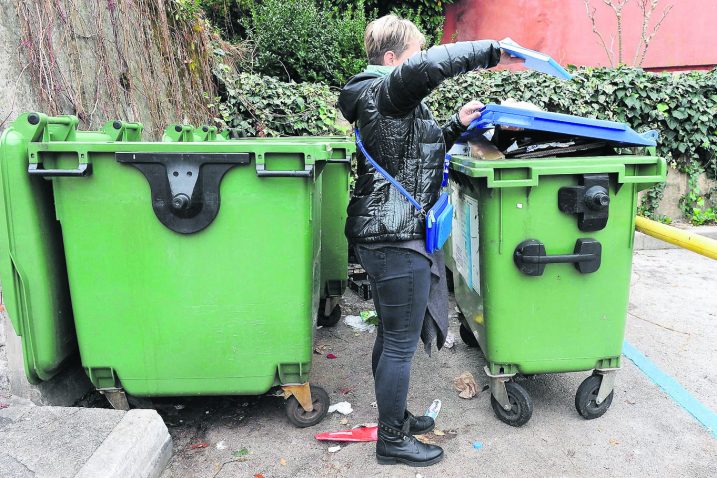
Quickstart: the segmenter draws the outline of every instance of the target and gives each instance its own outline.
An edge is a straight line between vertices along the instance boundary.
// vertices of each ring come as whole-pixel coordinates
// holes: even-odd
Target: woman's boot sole
[[[385,465],[392,465],[400,463],[408,466],[415,467],[425,467],[430,466],[439,462],[445,457],[445,452],[439,456],[431,460],[427,461],[419,462],[407,460],[401,458],[393,457],[385,457],[377,455],[377,460],[378,464]]]

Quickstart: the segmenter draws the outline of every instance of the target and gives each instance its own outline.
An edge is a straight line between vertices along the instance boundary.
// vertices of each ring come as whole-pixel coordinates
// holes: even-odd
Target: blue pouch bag
[[[425,219],[425,244],[427,253],[432,253],[441,249],[450,236],[452,223],[453,207],[450,203],[448,193],[442,192],[434,205],[426,212],[422,206],[406,191],[401,184],[397,181],[380,166],[374,160],[364,147],[357,127],[355,131],[357,145],[366,158],[374,167],[380,173],[395,187],[400,191]],[[442,189],[447,187],[449,166],[451,157],[446,153],[444,163],[443,178],[441,186]]]

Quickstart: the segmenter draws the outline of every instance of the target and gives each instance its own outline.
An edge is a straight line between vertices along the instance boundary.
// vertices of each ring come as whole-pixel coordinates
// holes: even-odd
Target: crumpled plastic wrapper
[[[464,372],[458,377],[454,379],[454,385],[455,389],[459,392],[459,397],[465,399],[471,399],[477,395],[480,391],[477,386],[474,376],[469,372]]]

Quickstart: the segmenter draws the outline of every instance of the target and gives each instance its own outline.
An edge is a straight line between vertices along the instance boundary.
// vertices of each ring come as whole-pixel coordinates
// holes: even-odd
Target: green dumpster
[[[33,384],[48,380],[58,373],[66,362],[77,355],[77,344],[68,288],[60,226],[56,219],[53,204],[51,184],[40,177],[28,174],[27,149],[29,142],[70,141],[131,141],[139,139],[142,126],[136,123],[108,122],[99,132],[76,131],[77,119],[69,116],[53,118],[52,128],[38,128],[40,115],[26,115],[5,131],[0,142],[0,249],[0,275],[4,292],[3,297],[9,318],[15,331],[21,337],[26,377]]]
[[[455,212],[450,250],[456,300],[462,313],[461,335],[466,344],[479,344],[487,362],[485,372],[490,380],[492,405],[498,418],[511,425],[519,426],[528,421],[532,413],[532,402],[525,388],[511,379],[517,375],[594,370],[594,374],[584,381],[576,395],[576,408],[586,419],[603,415],[612,402],[615,372],[619,369],[627,309],[633,247],[634,225],[638,191],[664,181],[666,172],[665,160],[650,156],[616,155],[595,157],[558,157],[535,159],[478,160],[465,156],[453,156],[452,161],[452,196]],[[589,200],[596,204],[594,210],[581,208]]]
[[[321,326],[335,326],[341,316],[340,300],[346,289],[348,277],[348,244],[344,232],[348,204],[350,195],[349,186],[351,159],[356,147],[343,136],[307,136],[268,138],[232,138],[231,131],[226,130],[217,135],[217,127],[205,125],[195,128],[190,125],[173,124],[166,128],[163,137],[163,141],[222,141],[226,140],[280,142],[296,144],[323,144],[331,150],[331,157],[325,164],[321,177],[322,185],[321,258],[320,275],[321,293],[319,307],[317,314],[317,324]]]
[[[47,256],[38,279],[22,263],[2,258],[2,284],[11,284],[14,294],[34,306],[36,295],[59,297],[58,301],[69,301],[54,287],[64,278],[48,264],[64,255],[71,308],[82,364],[93,384],[116,406],[127,408],[125,393],[141,397],[234,394],[261,394],[278,385],[284,387],[289,419],[297,426],[312,426],[324,417],[330,401],[325,391],[308,383],[311,369],[314,316],[320,297],[319,285],[322,167],[332,155],[323,144],[295,144],[269,141],[157,143],[107,139],[99,133],[77,133],[75,117],[55,118],[33,113],[20,116],[2,136],[3,195],[8,237],[17,242],[14,220],[42,209],[44,215],[34,222],[50,222],[50,208],[61,226],[52,230],[54,236],[43,236],[46,226],[24,224],[21,233],[33,238],[22,258],[53,243],[55,256]],[[61,336],[72,343],[68,329],[54,328],[46,310],[45,335]],[[10,196],[17,186],[6,183],[6,171],[19,183],[28,183],[24,197]],[[14,318],[14,328],[31,342],[39,338]],[[52,193],[38,196],[31,186],[44,178]],[[17,300],[9,308],[10,314],[22,319]],[[34,360],[35,348],[23,347],[27,362]],[[128,129],[121,123],[111,123],[109,128]],[[55,346],[38,341],[37,348]]]

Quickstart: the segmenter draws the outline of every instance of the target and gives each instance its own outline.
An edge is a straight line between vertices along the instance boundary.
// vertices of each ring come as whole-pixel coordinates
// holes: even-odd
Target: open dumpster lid
[[[500,41],[500,47],[513,56],[524,59],[524,67],[534,70],[556,77],[569,80],[572,79],[572,75],[560,65],[550,56],[521,46],[509,41]]]
[[[501,126],[507,126],[529,130],[549,132],[573,136],[599,139],[623,146],[655,146],[658,135],[656,131],[651,131],[639,134],[624,123],[580,117],[571,115],[531,110],[520,108],[490,104],[483,107],[481,116],[472,122],[464,136],[467,139],[473,136],[481,130]]]

